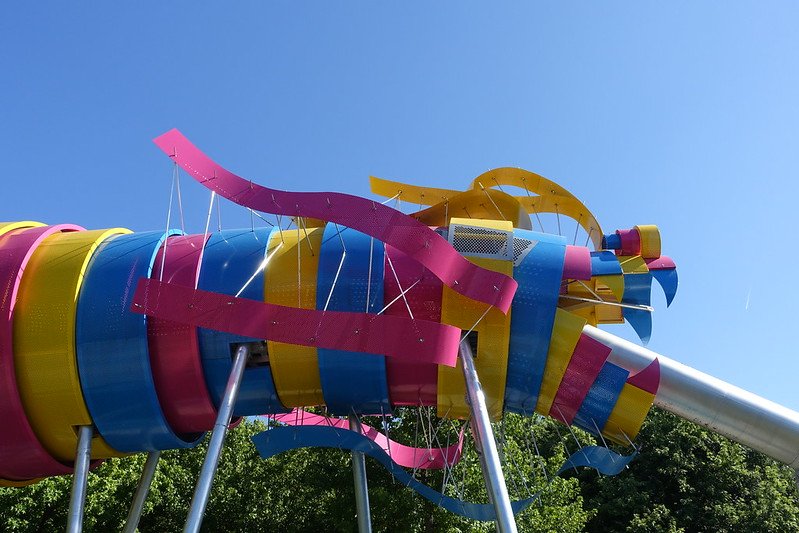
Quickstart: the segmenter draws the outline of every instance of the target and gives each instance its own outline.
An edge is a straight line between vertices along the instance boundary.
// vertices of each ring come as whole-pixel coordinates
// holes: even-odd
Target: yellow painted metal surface
[[[641,274],[648,273],[649,269],[641,256],[619,256],[618,259],[621,267],[624,274]]]
[[[61,233],[49,236],[37,247],[26,268],[21,284],[14,322],[14,358],[20,395],[30,423],[43,446],[56,458],[63,461],[74,461],[77,442],[76,427],[93,424],[81,391],[75,351],[75,326],[78,297],[84,274],[92,255],[100,243],[112,235],[131,232],[122,228],[103,230]],[[123,455],[110,447],[101,437],[95,436],[92,442],[92,458],[97,459]]]
[[[468,330],[478,323],[474,330],[478,334],[475,361],[476,369],[484,391],[489,414],[491,420],[499,420],[502,416],[506,377],[510,334],[511,312],[506,315],[497,309],[465,297],[445,286],[442,298],[442,322]],[[469,416],[469,408],[465,401],[466,389],[463,374],[462,364],[459,359],[456,368],[438,366],[438,395],[437,408],[439,416],[451,418],[465,418]],[[513,266],[511,261],[487,258],[469,257],[469,260],[482,267],[512,276]],[[504,221],[453,219],[453,223],[483,227],[505,231],[512,231],[512,223]]]
[[[18,222],[0,222],[0,236],[15,230],[43,226],[44,224],[38,222],[30,221],[22,221]]]
[[[276,304],[315,310],[317,274],[324,227],[308,227],[307,230],[285,230],[273,233],[268,246],[269,262],[266,269],[264,293],[266,302]],[[278,396],[282,404],[288,407],[322,405],[324,401],[318,365],[317,348],[271,341],[267,341],[271,369]]]
[[[566,189],[554,182],[540,175],[518,168],[505,167],[490,170],[475,178],[472,184],[473,188],[511,186],[522,188],[527,192],[526,196],[517,197],[529,213],[555,213],[573,218],[588,234],[596,249],[600,249],[603,232],[597,220],[581,201]]]
[[[629,445],[629,441],[633,440],[637,435],[650,409],[655,397],[654,395],[626,382],[623,388],[602,432],[604,436],[620,444]]]
[[[654,225],[639,225],[635,227],[640,235],[641,249],[641,257],[648,259],[653,259],[661,256],[661,237],[658,227]]]
[[[586,322],[586,319],[561,309],[557,309],[548,352],[544,374],[536,408],[536,412],[548,416],[556,394]]]
[[[370,183],[371,191],[375,194],[388,198],[398,197],[401,201],[422,206],[430,206],[446,202],[461,192],[456,190],[418,186],[384,179],[373,176],[370,176]]]
[[[483,190],[473,190],[457,193],[446,201],[434,205],[410,215],[429,226],[444,226],[449,225],[452,218],[464,218],[472,220],[481,219],[495,220],[500,219],[510,222],[514,228],[532,229],[530,218],[517,199],[503,192],[489,189]]]

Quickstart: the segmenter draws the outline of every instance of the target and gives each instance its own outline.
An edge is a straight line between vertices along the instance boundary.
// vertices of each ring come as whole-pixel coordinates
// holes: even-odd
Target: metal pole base
[[[85,504],[89,469],[90,465],[93,430],[92,426],[81,426],[78,430],[78,440],[70,500],[67,528],[67,533],[78,533],[82,531],[83,519]]]
[[[161,454],[160,450],[149,453],[145,462],[140,480],[132,502],[123,532],[126,533],[134,533],[138,525],[143,510],[143,506],[153,480]]]
[[[352,451],[352,462],[356,502],[357,520],[359,533],[372,533],[371,520],[369,503],[368,488],[364,454],[360,452]],[[349,415],[349,424],[350,430],[361,433],[361,425],[356,415]]]
[[[207,452],[194,493],[188,517],[184,527],[184,533],[195,533],[199,531],[210,494],[210,492],[228,427],[232,418],[233,410],[238,394],[245,367],[250,351],[247,345],[242,344],[237,349],[233,365],[210,440]]]
[[[475,367],[471,347],[468,340],[463,340],[460,345],[460,353],[467,392],[467,397],[472,417],[472,431],[480,457],[482,469],[489,497],[496,513],[496,523],[498,531],[502,533],[516,533],[517,529],[513,512],[499,458],[487,408],[485,397]]]

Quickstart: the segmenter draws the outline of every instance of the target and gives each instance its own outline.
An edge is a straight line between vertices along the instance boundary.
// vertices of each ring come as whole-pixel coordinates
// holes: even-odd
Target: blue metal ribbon
[[[615,275],[621,275],[623,272],[617,257],[614,253],[606,250],[590,252],[591,260],[591,266],[592,276]]]
[[[595,435],[602,431],[608,419],[629,376],[628,371],[610,362],[605,362],[574,418],[573,424]]]
[[[475,520],[484,521],[492,521],[497,519],[493,505],[472,503],[447,496],[417,480],[403,468],[393,461],[389,455],[377,443],[360,433],[328,426],[295,426],[273,428],[255,435],[252,439],[261,457],[267,459],[289,450],[307,447],[323,447],[357,451],[369,456],[376,460],[391,473],[394,479],[403,485],[415,491],[429,501],[455,514]],[[607,450],[611,455],[600,452],[591,451],[588,446],[585,453],[577,452],[572,463],[567,460],[558,471],[558,475],[571,467],[586,466],[580,463],[589,462],[591,467],[612,472],[618,463],[631,460]],[[510,502],[515,515],[518,514],[540,497],[543,490],[529,498]]]
[[[511,326],[504,405],[506,410],[530,416],[534,412],[544,373],[562,278],[566,241],[563,237],[516,229],[514,233],[515,240],[526,240],[534,243],[532,249],[513,267],[513,276],[519,285],[511,307]]]
[[[676,269],[654,269],[649,271],[654,278],[659,283],[663,290],[666,298],[667,306],[670,306],[676,294],[678,286],[678,277]]]
[[[199,289],[235,296],[255,273],[253,278],[239,296],[253,300],[264,301],[264,271],[257,272],[264,260],[271,232],[278,230],[261,228],[253,230],[226,230],[212,234],[204,249],[198,285]],[[211,397],[216,406],[220,405],[232,367],[233,357],[231,344],[262,340],[201,328],[198,333],[204,373]],[[246,368],[240,386],[238,398],[234,410],[234,416],[252,416],[270,413],[283,413],[288,411],[279,401],[269,365]]]
[[[342,228],[334,224],[327,224],[324,231],[319,260],[317,280],[317,310],[325,309],[338,311],[379,312],[383,304],[384,252],[384,243],[349,228]],[[382,414],[391,412],[384,356],[319,348],[318,357],[323,396],[330,413],[343,415],[354,412],[362,414]]]
[[[113,236],[99,245],[88,266],[79,296],[76,319],[76,347],[79,375],[85,401],[97,429],[110,446],[122,452],[138,452],[190,447],[196,444],[201,435],[176,435],[170,427],[161,409],[152,375],[147,337],[146,316],[129,311],[136,285],[141,278],[150,276],[156,254],[165,239],[164,232],[146,232]],[[180,234],[175,229],[169,235]]]
[[[623,302],[628,304],[649,306],[651,302],[651,289],[652,275],[650,271],[646,273],[624,274],[624,280],[625,284],[623,298]],[[652,329],[652,319],[651,312],[641,309],[623,308],[623,315],[636,332],[643,343],[646,344],[650,340]]]

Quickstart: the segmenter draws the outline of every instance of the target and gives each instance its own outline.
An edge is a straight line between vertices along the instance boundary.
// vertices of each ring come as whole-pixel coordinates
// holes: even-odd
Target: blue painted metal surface
[[[362,233],[329,223],[325,229],[321,246],[317,279],[317,309],[378,313],[383,306],[384,244]],[[318,357],[323,396],[329,412],[342,415],[353,412],[361,414],[380,414],[392,411],[389,400],[384,356],[318,348]]]
[[[623,387],[629,375],[628,371],[610,362],[605,362],[574,418],[574,424],[591,433],[597,435],[604,427],[617,401]]]
[[[203,255],[198,285],[199,289],[230,295],[236,295],[264,262],[271,232],[277,230],[260,228],[253,230],[226,230],[212,234],[207,243]],[[198,333],[204,373],[211,397],[216,407],[220,405],[233,361],[232,344],[260,340],[207,329],[199,329]],[[234,416],[252,416],[269,413],[287,412],[278,399],[270,368],[266,365],[249,367],[245,370],[234,411]],[[264,302],[264,273],[262,269],[241,292],[240,297]]]
[[[513,277],[520,284],[511,307],[511,329],[504,405],[506,410],[522,414],[533,415],[545,368],[562,276],[566,242],[565,238],[517,229],[514,233],[515,238],[531,241],[536,243],[513,269]]]
[[[150,276],[156,254],[165,238],[164,232],[145,232],[115,236],[101,243],[89,263],[79,296],[76,321],[77,360],[82,389],[88,409],[100,434],[115,449],[125,452],[150,451],[189,447],[195,445],[200,435],[178,436],[172,431],[161,409],[152,375],[147,337],[146,317],[129,310],[138,279]],[[170,235],[180,234],[171,230]]]

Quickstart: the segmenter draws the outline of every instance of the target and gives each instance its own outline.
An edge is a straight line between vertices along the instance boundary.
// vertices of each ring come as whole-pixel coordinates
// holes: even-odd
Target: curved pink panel
[[[660,256],[659,258],[651,259],[645,259],[647,267],[651,270],[657,270],[676,269],[676,265],[674,261],[670,257],[666,256]]]
[[[160,404],[171,427],[179,434],[199,433],[212,429],[216,418],[216,412],[206,384],[201,361],[196,327],[153,317],[147,323],[148,339],[152,371]],[[196,286],[203,251],[208,235],[172,236],[160,249],[155,259],[152,278],[191,288]]]
[[[617,230],[616,233],[621,238],[621,250],[616,252],[618,255],[629,256],[637,255],[641,253],[641,247],[640,234],[636,228],[632,228],[625,230]]]
[[[656,395],[659,387],[660,375],[660,367],[659,360],[656,358],[646,367],[637,373],[631,376],[627,379],[627,383],[652,394]]]
[[[590,280],[592,276],[591,261],[590,251],[587,247],[567,245],[566,247],[562,279]]]
[[[439,448],[431,448],[425,447],[417,448],[404,445],[390,439],[384,434],[369,425],[361,424],[362,434],[376,443],[400,466],[417,469],[440,469],[457,464],[460,460],[462,453],[465,424],[461,430],[457,443],[447,447]],[[349,429],[349,424],[346,419],[325,417],[299,409],[296,409],[289,413],[269,417],[285,424],[295,426],[328,426],[343,429]]]
[[[309,217],[337,223],[364,233],[396,248],[422,264],[452,289],[472,299],[493,305],[507,313],[510,307],[517,284],[511,277],[479,267],[461,256],[447,241],[424,224],[394,209],[367,199],[340,193],[290,192],[267,188],[235,175],[214,162],[197,148],[177,130],[173,129],[153,140],[156,145],[201,184],[235,203],[259,211],[280,215]]]
[[[576,414],[601,370],[611,351],[611,348],[584,334],[581,334],[561,382],[550,410],[550,416],[571,426]]]
[[[26,265],[38,245],[47,237],[58,232],[84,230],[80,226],[65,224],[13,231],[0,238],[0,418],[3,422],[3,430],[0,434],[0,478],[20,480],[71,473],[72,467],[59,462],[50,455],[39,442],[28,421],[18,392],[13,357],[13,317],[17,294]]]
[[[384,311],[388,315],[409,317],[404,298],[399,297],[402,290],[406,290],[405,297],[415,318],[435,322],[441,322],[441,314],[443,283],[419,263],[391,246],[386,245],[385,250],[384,300],[386,305],[390,302],[395,302]],[[390,400],[393,405],[437,405],[438,365],[413,362],[398,358],[389,358],[385,360]]]
[[[454,367],[456,363],[460,332],[459,328],[438,323],[395,316],[335,311],[322,311],[281,306],[207,291],[203,291],[150,279],[140,279],[133,301],[132,311],[169,320],[244,336],[293,344],[398,357],[413,361],[439,364]]]

